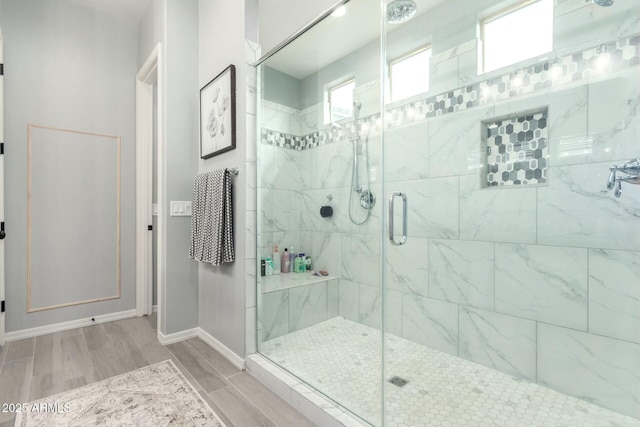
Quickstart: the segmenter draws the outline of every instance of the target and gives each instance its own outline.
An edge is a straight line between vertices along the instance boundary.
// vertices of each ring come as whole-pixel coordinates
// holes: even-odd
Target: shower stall
[[[305,253],[312,265],[305,273],[257,274],[257,351],[366,423],[376,426],[568,426],[637,426],[640,421],[640,184],[640,4],[634,1],[524,0],[350,0],[337,5],[258,62],[257,155],[257,258]]]

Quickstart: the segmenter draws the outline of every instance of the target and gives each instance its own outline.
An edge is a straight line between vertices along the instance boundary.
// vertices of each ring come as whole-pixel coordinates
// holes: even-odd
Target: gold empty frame
[[[35,312],[120,298],[121,294],[121,177],[121,138],[117,136],[31,124],[27,124],[27,312]]]

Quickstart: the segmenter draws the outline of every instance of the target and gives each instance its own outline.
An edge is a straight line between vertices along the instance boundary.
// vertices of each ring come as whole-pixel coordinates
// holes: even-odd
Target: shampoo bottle
[[[265,272],[266,276],[270,276],[273,275],[274,271],[273,267],[273,263],[270,257],[267,257],[266,259],[265,268]]]
[[[281,264],[281,272],[284,273],[289,273],[290,271],[290,256],[288,251],[286,247],[282,255]]]
[[[278,249],[278,245],[274,245],[273,250],[273,256],[272,261],[273,259],[273,273],[277,275],[278,274],[280,274],[281,270],[281,261],[280,254]]]

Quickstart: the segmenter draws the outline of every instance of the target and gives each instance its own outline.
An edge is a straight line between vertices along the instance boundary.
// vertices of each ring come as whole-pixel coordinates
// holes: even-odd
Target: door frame
[[[158,206],[162,207],[165,203],[164,167],[163,108],[164,97],[163,78],[162,45],[158,43],[138,72],[136,78],[136,313],[138,317],[152,314],[153,310],[152,296],[153,292],[153,233],[148,229],[152,224],[152,208],[153,172],[155,167],[158,176],[157,197]],[[157,218],[157,269],[156,273],[157,285],[157,321],[159,334],[163,323],[163,293],[165,281],[165,261],[164,252],[166,229],[166,219],[164,210],[159,208]],[[154,129],[154,83],[157,87],[157,117]],[[156,136],[157,160],[155,166],[153,162],[154,130]]]

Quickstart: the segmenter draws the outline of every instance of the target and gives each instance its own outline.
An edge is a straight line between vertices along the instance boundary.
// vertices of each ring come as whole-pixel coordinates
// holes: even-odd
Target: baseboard
[[[92,318],[85,318],[33,328],[10,332],[5,333],[5,338],[7,342],[49,334],[92,325],[101,323],[105,323],[134,317],[136,316],[136,309],[102,315],[96,316]]]
[[[218,340],[209,334],[201,328],[197,328],[198,330],[198,337],[210,346],[217,351],[236,367],[241,370],[245,370],[245,360],[239,356],[231,350]]]
[[[157,336],[160,344],[165,345],[172,344],[178,342],[183,341],[187,339],[197,337],[199,334],[199,328],[194,328],[192,329],[186,330],[166,335],[165,335],[158,331]]]

